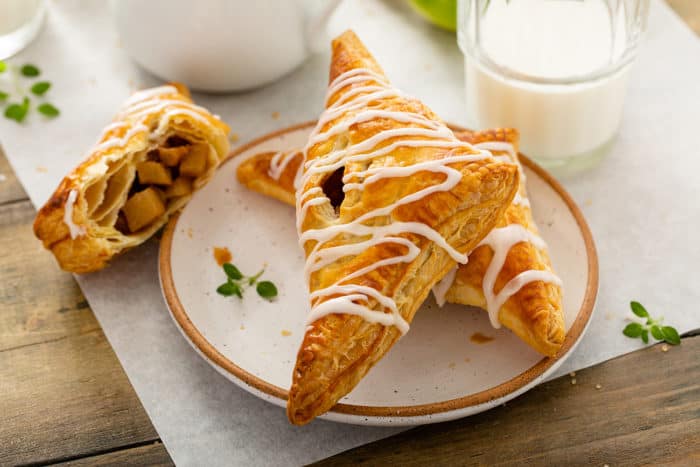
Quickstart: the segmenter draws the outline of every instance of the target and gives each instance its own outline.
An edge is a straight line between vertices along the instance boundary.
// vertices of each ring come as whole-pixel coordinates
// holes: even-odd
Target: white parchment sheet
[[[661,314],[681,332],[700,327],[700,249],[697,244],[700,223],[700,42],[663,2],[653,0],[649,30],[632,77],[621,132],[610,155],[597,169],[563,182],[581,206],[594,233],[600,260],[600,289],[595,316],[582,343],[557,374],[585,367],[639,348],[641,342],[621,336],[629,300],[639,300],[654,314]],[[80,285],[169,452],[177,465],[303,464],[394,433],[399,430],[359,427],[317,421],[304,428],[290,427],[282,410],[250,395],[220,376],[190,348],[171,321],[158,288],[156,244],[150,243],[126,255],[100,273],[78,277]],[[111,20],[107,2],[63,0],[48,3],[50,11],[42,35],[14,61],[37,63],[54,86],[49,95],[63,114],[49,123],[34,115],[22,126],[0,118],[0,142],[35,206],[43,204],[65,172],[78,163],[132,89],[159,84],[131,63],[121,46]],[[346,1],[332,19],[330,35],[352,27],[374,53],[392,81],[403,90],[422,99],[447,121],[465,124],[462,58],[453,35],[428,26],[399,1]],[[226,120],[243,142],[278,128],[318,117],[326,87],[329,54],[325,51],[273,85],[252,92],[222,96],[195,95],[195,100]]]

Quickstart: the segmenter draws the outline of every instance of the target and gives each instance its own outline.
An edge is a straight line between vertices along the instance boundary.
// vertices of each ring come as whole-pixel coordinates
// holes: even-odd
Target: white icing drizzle
[[[493,257],[484,275],[483,282],[483,291],[487,305],[487,309],[491,323],[494,328],[501,328],[498,319],[498,314],[501,307],[508,299],[528,283],[535,281],[542,281],[561,286],[561,280],[550,271],[527,270],[522,272],[512,279],[496,294],[494,290],[496,280],[502,269],[510,249],[515,245],[522,242],[529,242],[539,249],[546,249],[546,244],[543,239],[519,224],[514,223],[504,227],[493,229],[477,247],[487,244],[493,251]]]
[[[352,256],[380,244],[392,243],[404,247],[405,253],[382,259],[357,270],[329,286],[311,293],[312,308],[307,323],[311,323],[328,314],[355,314],[370,322],[397,327],[402,334],[408,330],[408,323],[400,314],[394,300],[374,288],[346,282],[387,265],[412,262],[420,253],[420,248],[402,235],[413,234],[427,238],[443,249],[457,262],[466,263],[467,256],[454,249],[438,232],[424,223],[391,221],[381,225],[365,225],[374,218],[389,216],[397,207],[420,200],[434,193],[446,192],[454,188],[461,180],[461,172],[448,165],[453,163],[480,160],[492,157],[489,151],[483,150],[476,154],[449,154],[442,159],[420,162],[408,166],[372,168],[370,163],[372,159],[388,154],[400,147],[428,147],[452,149],[468,148],[473,150],[473,146],[458,140],[446,126],[418,114],[372,109],[366,107],[379,99],[403,96],[398,90],[391,88],[383,77],[368,69],[354,69],[337,77],[329,87],[326,103],[328,107],[314,129],[304,150],[304,169],[297,192],[297,226],[302,247],[310,240],[316,243],[307,256],[304,275],[309,280],[314,272],[345,257]],[[366,170],[344,175],[345,191],[364,189],[368,185],[386,177],[409,177],[423,170],[446,175],[442,181],[409,194],[389,205],[372,210],[344,224],[332,223],[322,228],[301,231],[309,208],[330,203],[320,187],[305,188],[313,175],[330,174],[347,163],[359,161],[368,162]],[[384,130],[363,141],[335,149],[321,157],[309,161],[306,155],[310,147],[348,131],[351,125],[377,118],[388,119],[416,126]],[[338,236],[351,237],[363,240],[343,245],[325,246]],[[334,124],[322,131],[326,124],[346,114],[354,112],[352,117]],[[329,105],[329,100],[334,94],[351,85],[336,101]],[[369,308],[373,301],[388,312]],[[377,147],[391,139],[395,140],[384,146]]]
[[[124,135],[123,137],[113,137],[97,145],[93,148],[93,152],[103,151],[111,149],[115,147],[120,147],[125,146],[132,137],[138,133],[143,132],[147,132],[150,130],[146,126],[141,123],[138,123],[130,128]]]
[[[63,220],[68,228],[70,233],[71,239],[75,239],[80,236],[85,235],[86,231],[85,226],[76,225],[73,221],[73,215],[74,205],[77,198],[78,192],[75,188],[69,192],[67,200],[65,205],[64,216]]]
[[[432,291],[438,306],[441,307],[446,303],[446,294],[453,284],[455,279],[456,274],[459,266],[455,265],[432,289]]]
[[[281,151],[274,154],[270,161],[268,171],[268,175],[273,179],[278,181],[287,166],[299,153],[296,149],[291,151]],[[296,181],[301,172],[301,163],[295,179],[295,189],[296,187]]]

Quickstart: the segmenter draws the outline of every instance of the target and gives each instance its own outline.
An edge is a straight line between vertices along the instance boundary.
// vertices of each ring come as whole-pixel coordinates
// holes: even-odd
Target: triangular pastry
[[[525,236],[535,241],[519,244],[508,250],[502,266],[495,275],[498,265],[491,262],[493,255],[489,247],[483,246],[472,252],[466,265],[460,265],[445,276],[433,289],[438,305],[447,302],[479,307],[490,310],[490,317],[495,327],[505,326],[542,354],[553,357],[561,346],[565,336],[559,279],[554,275],[547,251],[538,233],[532,214],[525,187],[525,177],[521,175],[519,192],[496,226],[500,228],[516,223],[524,227],[528,232],[523,232],[521,227],[510,227],[511,235]],[[251,189],[291,205],[295,204],[294,183],[298,176],[303,157],[301,149],[289,151],[261,153],[247,159],[239,165],[237,175],[240,182]],[[517,131],[510,129],[495,129],[477,132],[465,131],[456,132],[455,136],[461,140],[489,150],[498,157],[508,157],[517,162]],[[511,287],[512,294],[498,296],[505,284],[515,277],[527,271],[535,271],[519,277],[532,281],[519,281],[517,290]],[[491,290],[499,292],[488,294],[488,286],[484,289],[484,278],[490,270],[488,283],[492,283]],[[509,229],[492,234],[487,240],[494,241]],[[493,276],[498,280],[492,284]]]
[[[502,324],[543,355],[554,356],[563,343],[566,334],[563,316],[561,280],[554,274],[545,242],[540,236],[533,217],[526,189],[526,179],[521,169],[519,191],[496,226],[470,255],[468,263],[456,268],[451,283],[444,297],[449,302],[480,307],[488,311],[492,325],[497,328]],[[473,144],[476,148],[489,150],[496,156],[505,158],[519,164],[517,156],[518,133],[513,130],[491,130],[471,134],[463,133],[459,137]]]
[[[92,272],[105,267],[109,260],[121,252],[144,242],[166,223],[170,215],[184,206],[196,190],[206,184],[229,150],[227,125],[201,107],[194,105],[185,85],[171,84],[137,92],[128,99],[114,121],[106,127],[87,159],[63,179],[49,200],[39,211],[34,223],[34,233],[54,255],[63,270],[78,273]]]
[[[488,151],[479,151],[460,141],[428,107],[391,87],[378,64],[351,30],[333,40],[330,82],[325,109],[308,142],[296,197],[298,231],[306,256],[305,274],[309,287],[311,304],[308,325],[298,354],[286,409],[291,423],[304,424],[330,409],[340,398],[347,394],[409,327],[409,323],[435,283],[459,262],[466,262],[468,252],[478,244],[501,217],[518,190],[518,165],[493,158]]]

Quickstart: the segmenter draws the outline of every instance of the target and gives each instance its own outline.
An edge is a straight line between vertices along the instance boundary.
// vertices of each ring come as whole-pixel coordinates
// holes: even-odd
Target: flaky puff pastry
[[[201,187],[210,179],[219,163],[229,151],[228,126],[203,108],[193,104],[188,89],[182,84],[172,84],[137,92],[128,99],[112,123],[108,125],[87,158],[63,179],[51,197],[39,211],[34,223],[34,233],[54,255],[63,270],[78,273],[92,272],[103,268],[116,255],[145,241],[167,222],[169,216],[186,204],[194,191]]]
[[[444,297],[449,302],[480,307],[488,311],[493,325],[504,325],[537,351],[548,356],[554,356],[562,345],[566,334],[563,316],[561,282],[554,273],[545,243],[540,237],[532,213],[526,189],[526,177],[521,174],[518,193],[495,227],[484,240],[480,246],[470,253],[468,263],[458,267],[451,285]],[[480,148],[488,149],[498,157],[505,157],[517,163],[518,133],[511,129],[499,129],[479,132],[461,132],[457,136]],[[503,258],[499,264],[499,256]]]
[[[308,326],[296,360],[286,409],[291,423],[302,425],[330,409],[340,398],[349,393],[408,328],[408,324],[434,284],[460,261],[466,261],[466,253],[475,247],[500,218],[517,191],[518,173],[517,165],[495,159],[458,140],[442,121],[420,101],[407,97],[390,86],[380,67],[353,32],[349,31],[333,40],[330,79],[326,108],[308,141],[303,170],[296,195],[298,231],[307,257],[305,271],[311,298]]]
[[[551,277],[549,282],[538,280],[526,284],[503,303],[497,313],[498,322],[511,330],[534,349],[545,355],[554,356],[562,344],[565,334],[561,297],[561,288],[556,278]],[[250,189],[274,198],[291,205],[295,204],[294,183],[304,156],[300,150],[281,152],[267,152],[255,155],[242,162],[238,167],[237,176],[240,182]],[[488,305],[484,289],[484,278],[493,258],[493,249],[488,246],[482,246],[471,252],[467,265],[461,265],[444,279],[447,283],[434,287],[435,295],[439,303],[443,301],[488,309]],[[519,274],[530,270],[552,272],[552,266],[546,249],[528,242],[515,245],[507,254],[492,291],[500,292],[505,284]],[[517,152],[518,135],[514,129],[492,129],[478,132],[464,131],[455,132],[455,136],[463,141],[484,147],[490,147],[492,153],[498,157],[513,157]],[[521,176],[518,195],[495,227],[503,227],[515,223],[522,225],[537,237],[538,231],[531,212],[525,186],[525,177]]]

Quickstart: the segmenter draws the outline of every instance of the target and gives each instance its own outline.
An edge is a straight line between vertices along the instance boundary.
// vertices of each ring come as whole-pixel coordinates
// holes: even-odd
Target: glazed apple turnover
[[[292,424],[304,424],[330,409],[339,399],[348,393],[407,330],[414,314],[436,282],[457,264],[467,262],[467,253],[477,246],[507,209],[518,189],[518,165],[494,158],[490,153],[458,140],[445,124],[419,100],[408,97],[391,86],[378,64],[351,30],[333,40],[330,82],[325,109],[309,139],[296,193],[297,227],[306,257],[305,273],[310,293],[309,323],[297,356],[286,410]]]
[[[536,350],[547,356],[554,356],[563,343],[565,332],[563,316],[561,282],[554,273],[545,243],[539,235],[531,210],[525,184],[525,176],[521,175],[518,193],[495,228],[470,255],[467,264],[458,265],[432,288],[438,305],[447,302],[479,307],[487,311],[494,327],[505,326]],[[293,206],[295,202],[294,185],[299,178],[303,155],[301,150],[259,153],[241,162],[236,173],[239,181],[250,189],[274,198]],[[456,137],[479,148],[490,150],[494,156],[509,159],[519,164],[517,153],[518,134],[514,129],[494,129],[476,132],[463,130],[455,133]]]
[[[114,121],[107,126],[87,159],[63,179],[49,200],[39,211],[34,223],[34,233],[55,256],[61,268],[69,272],[84,273],[101,269],[117,254],[144,242],[166,223],[170,215],[184,206],[196,190],[205,185],[229,150],[227,125],[203,108],[192,104],[188,89],[178,83],[137,92],[128,99]]]

